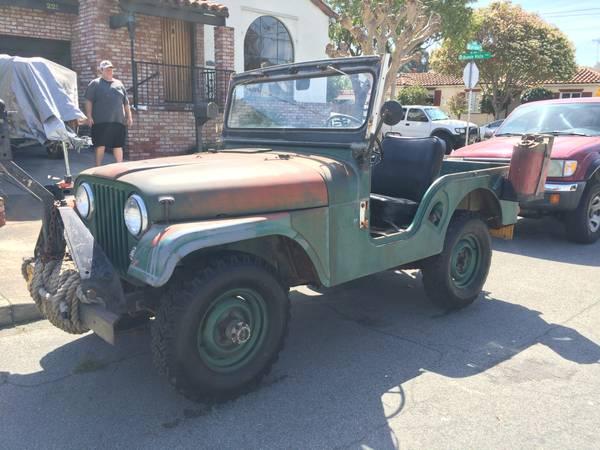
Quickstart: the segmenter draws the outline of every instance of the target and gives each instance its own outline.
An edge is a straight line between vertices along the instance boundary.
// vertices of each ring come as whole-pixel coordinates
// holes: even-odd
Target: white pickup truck
[[[384,126],[382,130],[384,135],[391,132],[410,137],[422,137],[437,136],[445,142],[446,146],[446,154],[465,145],[465,140],[467,124],[466,121],[450,119],[440,108],[433,106],[407,105],[403,105],[404,116],[398,124],[393,126]],[[473,143],[477,141],[479,137],[478,125],[470,122],[469,139],[469,143]]]

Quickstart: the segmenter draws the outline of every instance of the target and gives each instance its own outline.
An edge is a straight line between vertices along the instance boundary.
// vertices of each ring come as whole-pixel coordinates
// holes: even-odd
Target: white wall
[[[253,21],[259,17],[265,15],[273,16],[282,22],[290,33],[294,49],[294,62],[328,58],[324,49],[329,40],[328,35],[329,17],[309,0],[263,0],[259,2],[248,0],[219,0],[219,2],[229,8],[229,17],[226,21],[227,25],[235,29],[235,72],[242,72],[244,68],[244,40],[246,32]],[[214,34],[213,27],[205,26],[205,61],[214,61]]]

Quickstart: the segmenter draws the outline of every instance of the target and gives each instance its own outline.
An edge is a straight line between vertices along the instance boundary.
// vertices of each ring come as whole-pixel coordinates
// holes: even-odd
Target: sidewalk
[[[0,328],[8,327],[17,324],[41,319],[42,317],[27,290],[26,284],[21,274],[22,259],[33,256],[34,247],[41,227],[42,206],[39,202],[23,190],[6,182],[3,178],[0,178],[0,191],[5,199],[6,207],[7,224],[0,228]],[[65,169],[63,160],[48,160],[44,147],[24,149],[13,156],[17,164],[43,185],[51,184],[65,175]],[[82,150],[81,154],[74,153],[70,155],[70,163],[73,176],[94,165],[94,152],[90,150]],[[105,158],[105,163],[115,162],[109,153]]]
[[[0,328],[41,319],[42,317],[39,311],[30,296],[21,273],[21,263],[23,258],[32,256],[35,244],[41,225],[41,220],[14,222],[10,221],[0,229]]]

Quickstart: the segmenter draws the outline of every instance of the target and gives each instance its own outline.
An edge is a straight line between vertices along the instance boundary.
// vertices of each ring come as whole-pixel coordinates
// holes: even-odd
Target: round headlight
[[[137,194],[133,194],[128,199],[124,208],[124,221],[129,232],[136,237],[146,230],[148,223],[147,211],[144,203],[141,197]]]
[[[94,208],[94,199],[92,190],[91,186],[87,183],[83,183],[78,186],[76,191],[75,198],[75,203],[77,210],[82,217],[86,219],[90,217],[93,212]]]

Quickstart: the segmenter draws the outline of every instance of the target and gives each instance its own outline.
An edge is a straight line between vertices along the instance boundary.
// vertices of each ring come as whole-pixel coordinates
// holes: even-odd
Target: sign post
[[[476,85],[479,80],[479,71],[475,63],[472,61],[465,66],[463,73],[463,80],[465,85],[469,92],[468,101],[468,109],[467,122],[465,142],[466,147],[469,143],[470,119],[471,115],[472,95],[473,89]]]
[[[467,44],[467,52],[459,55],[459,61],[469,61],[464,69],[463,78],[464,83],[469,92],[468,101],[468,109],[465,145],[468,145],[469,141],[470,121],[473,89],[479,80],[479,71],[474,61],[475,60],[483,60],[492,58],[492,53],[483,50],[481,44],[478,42],[474,41]]]

